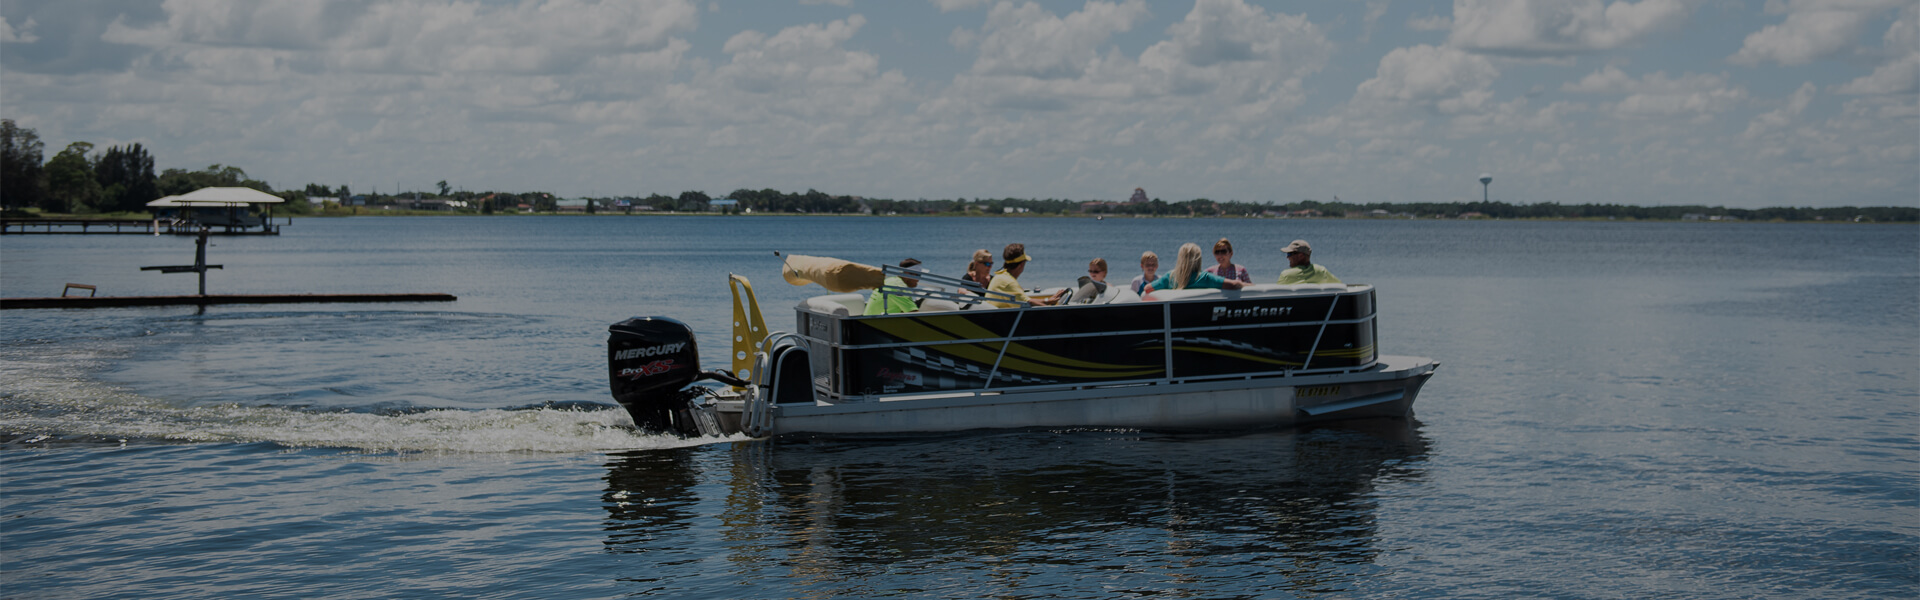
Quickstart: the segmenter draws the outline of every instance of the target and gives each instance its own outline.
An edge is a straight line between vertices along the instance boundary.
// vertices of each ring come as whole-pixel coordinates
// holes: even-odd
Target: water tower
[[[1488,187],[1493,178],[1489,173],[1482,173],[1479,178],[1479,182],[1483,183],[1483,202],[1488,202]]]

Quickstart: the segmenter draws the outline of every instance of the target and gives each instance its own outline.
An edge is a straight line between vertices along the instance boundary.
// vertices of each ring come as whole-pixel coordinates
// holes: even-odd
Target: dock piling
[[[141,267],[142,271],[155,270],[166,273],[196,272],[199,276],[199,296],[206,296],[206,271],[210,269],[221,269],[223,265],[206,265],[206,248],[208,240],[209,228],[203,224],[196,239],[196,249],[195,264],[188,266],[155,266]]]

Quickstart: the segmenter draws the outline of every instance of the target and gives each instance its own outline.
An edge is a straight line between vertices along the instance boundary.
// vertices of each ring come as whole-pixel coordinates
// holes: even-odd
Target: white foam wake
[[[30,356],[18,351],[0,357],[0,431],[21,434],[186,442],[275,443],[293,447],[329,447],[381,452],[401,451],[492,453],[515,452],[582,452],[683,447],[744,438],[683,438],[639,433],[624,410],[489,409],[483,410],[446,409],[397,414],[346,412],[316,412],[276,406],[182,405],[146,397],[84,377],[89,365],[100,362],[98,355]]]

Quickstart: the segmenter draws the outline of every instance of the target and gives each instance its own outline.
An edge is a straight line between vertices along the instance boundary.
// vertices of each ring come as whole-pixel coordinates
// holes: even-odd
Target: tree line
[[[804,194],[785,194],[768,189],[759,191],[737,190],[730,196],[742,209],[763,212],[977,215],[1014,214],[1064,215],[1074,214],[1179,217],[1467,218],[1513,219],[1682,220],[1920,222],[1920,207],[1777,207],[1750,209],[1700,205],[1641,206],[1621,204],[1589,204],[1567,205],[1552,203],[1518,204],[1487,202],[1350,203],[1307,200],[1285,203],[1218,201],[1202,198],[1170,203],[1157,198],[1142,202],[1081,201],[1056,199],[984,198],[893,200],[830,195],[811,190]]]
[[[77,214],[146,211],[148,202],[164,196],[182,194],[205,187],[249,187],[270,193],[274,192],[267,183],[249,178],[242,168],[216,164],[199,171],[171,168],[156,174],[154,157],[140,143],[110,147],[96,154],[94,144],[77,140],[43,162],[44,146],[33,129],[20,127],[11,119],[0,120],[0,207],[10,210],[33,207],[49,213]]]
[[[911,215],[1122,215],[1192,217],[1307,217],[1680,220],[1693,218],[1736,220],[1920,222],[1920,207],[1781,207],[1750,209],[1697,205],[1676,206],[1479,202],[1354,203],[1307,200],[1285,203],[1198,199],[1170,202],[1155,198],[1141,203],[1022,198],[887,199],[831,194],[812,189],[801,192],[742,188],[719,200],[702,191],[586,199],[584,213],[648,211]],[[267,183],[252,179],[238,166],[216,164],[197,171],[173,168],[154,173],[154,159],[142,145],[115,146],[96,153],[91,142],[75,142],[43,161],[43,144],[34,131],[0,119],[0,209],[35,208],[52,213],[99,213],[144,211],[149,201],[206,187],[248,187],[282,196],[287,214],[358,214],[362,207],[448,211],[487,214],[498,212],[556,212],[563,199],[546,192],[468,192],[439,181],[432,192],[409,192],[356,194],[348,187],[310,183],[303,189],[275,192]]]

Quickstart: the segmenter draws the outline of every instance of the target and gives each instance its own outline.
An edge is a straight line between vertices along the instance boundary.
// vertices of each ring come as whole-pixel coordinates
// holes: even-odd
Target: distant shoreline
[[[766,217],[945,218],[1079,219],[1096,220],[1153,219],[1208,219],[1298,221],[1496,221],[1620,223],[1625,222],[1670,223],[1826,223],[1863,224],[1912,224],[1920,221],[1904,220],[1799,219],[1756,219],[1718,218],[1678,219],[1599,217],[1479,217],[1333,216],[1294,217],[1231,215],[1175,215],[1016,213],[1009,214],[969,213],[872,214],[854,213],[802,213],[768,212],[741,213],[658,211],[628,213],[620,212],[540,212],[483,214],[472,212],[433,211],[400,209],[396,210],[369,210],[355,214],[274,214],[274,219],[428,217],[494,218],[538,217],[741,217],[745,218]],[[139,213],[115,213],[80,215],[66,214],[39,214],[23,216],[15,212],[4,217],[9,220],[54,219],[65,220],[102,220],[152,219],[151,215]]]
[[[630,213],[612,212],[582,213],[570,212],[504,213],[486,214],[407,210],[391,210],[359,214],[293,215],[297,218],[404,217],[643,217],[770,217],[955,218],[1064,219],[1108,220],[1147,219],[1202,219],[1300,221],[1515,221],[1544,222],[1549,221],[1615,223],[1623,222],[1720,223],[1828,223],[1875,224],[1916,223],[1916,221],[1863,221],[1820,219],[1789,220],[1783,219],[1757,220],[1723,219],[1674,219],[1583,217],[1514,217],[1504,218],[1482,217],[1350,217],[1346,216],[1280,217],[1233,215],[1180,216],[1170,215],[1014,213],[1010,214],[958,213],[884,214],[841,213],[792,213],[770,212],[740,213],[656,211]]]

